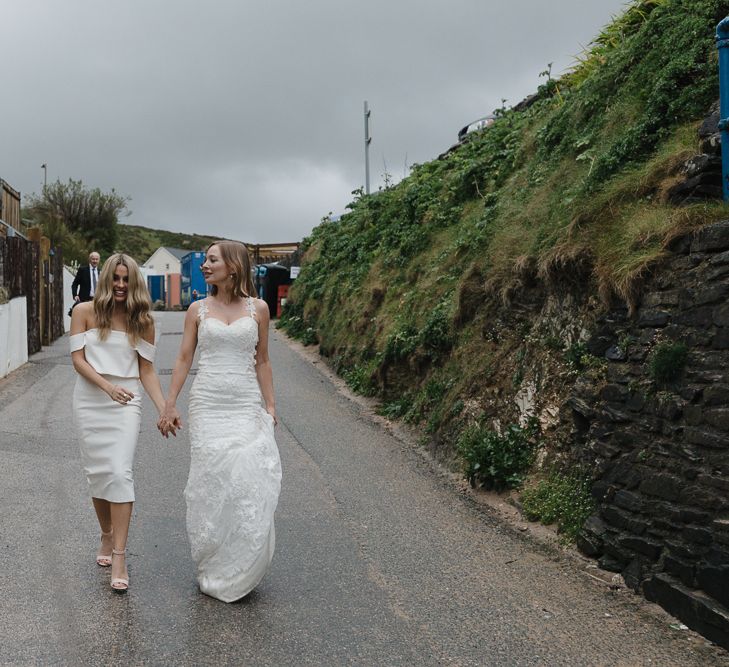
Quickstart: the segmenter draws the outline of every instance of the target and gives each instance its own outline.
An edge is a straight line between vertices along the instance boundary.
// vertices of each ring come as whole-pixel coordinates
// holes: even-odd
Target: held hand
[[[176,438],[176,430],[175,426],[164,419],[161,416],[157,423],[157,427],[163,437],[168,438],[170,432]]]
[[[112,400],[119,403],[123,405],[127,404],[127,402],[134,398],[134,394],[130,391],[120,386],[116,385],[112,385],[107,391],[108,394]]]
[[[160,414],[158,422],[158,427],[163,436],[167,437],[170,432],[176,437],[176,430],[181,429],[182,427],[182,422],[179,413],[174,405],[172,406],[166,405]]]
[[[74,296],[74,300],[75,302],[79,302],[80,301],[80,297],[78,296]]]
[[[164,419],[176,428],[181,429],[182,427],[182,423],[180,415],[178,411],[174,405],[172,406],[165,406],[160,416],[161,419]]]

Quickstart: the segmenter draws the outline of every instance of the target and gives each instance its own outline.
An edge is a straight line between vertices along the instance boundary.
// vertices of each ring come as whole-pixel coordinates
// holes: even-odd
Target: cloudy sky
[[[42,162],[48,165],[48,180],[81,179],[87,186],[111,189],[131,197],[129,223],[170,230],[213,234],[255,243],[296,241],[307,235],[325,213],[342,213],[354,189],[364,184],[363,100],[371,106],[371,189],[380,186],[385,168],[398,181],[411,164],[430,160],[454,143],[460,127],[500,106],[502,97],[513,105],[540,85],[539,73],[552,61],[555,74],[570,66],[575,56],[625,4],[625,0],[329,0],[70,0],[4,0],[0,6],[0,60],[3,64],[0,136],[0,176],[25,195],[41,190],[43,179]]]

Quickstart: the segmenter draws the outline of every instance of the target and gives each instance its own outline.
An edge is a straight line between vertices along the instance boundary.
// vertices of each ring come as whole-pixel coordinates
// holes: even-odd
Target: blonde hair
[[[117,267],[121,265],[126,267],[128,271],[128,277],[127,296],[125,304],[126,312],[126,331],[132,345],[136,345],[153,323],[153,319],[150,314],[151,302],[144,278],[135,260],[126,254],[118,253],[112,255],[105,261],[101,270],[93,301],[93,308],[100,339],[105,340],[111,329],[111,321],[115,305],[113,290],[114,274]]]
[[[215,245],[220,251],[221,258],[232,274],[233,283],[232,292],[237,297],[256,297],[257,293],[252,276],[250,258],[247,248],[242,242],[224,240],[210,244],[206,250],[206,254]],[[212,295],[217,295],[217,286],[213,285],[209,290]]]

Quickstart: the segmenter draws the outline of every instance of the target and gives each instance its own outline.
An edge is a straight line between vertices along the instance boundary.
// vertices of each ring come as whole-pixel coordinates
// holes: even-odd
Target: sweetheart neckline
[[[229,323],[227,323],[222,320],[218,318],[210,317],[206,316],[203,320],[203,322],[208,321],[216,321],[220,323],[225,327],[229,327],[238,322],[242,320],[248,319],[257,322],[252,316],[248,315],[244,315]]]

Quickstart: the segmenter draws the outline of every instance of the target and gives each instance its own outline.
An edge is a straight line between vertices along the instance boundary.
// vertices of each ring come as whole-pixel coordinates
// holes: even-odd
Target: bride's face
[[[229,278],[230,271],[221,257],[220,252],[217,246],[213,245],[207,251],[205,260],[201,267],[202,272],[206,283],[212,285],[221,284]]]

